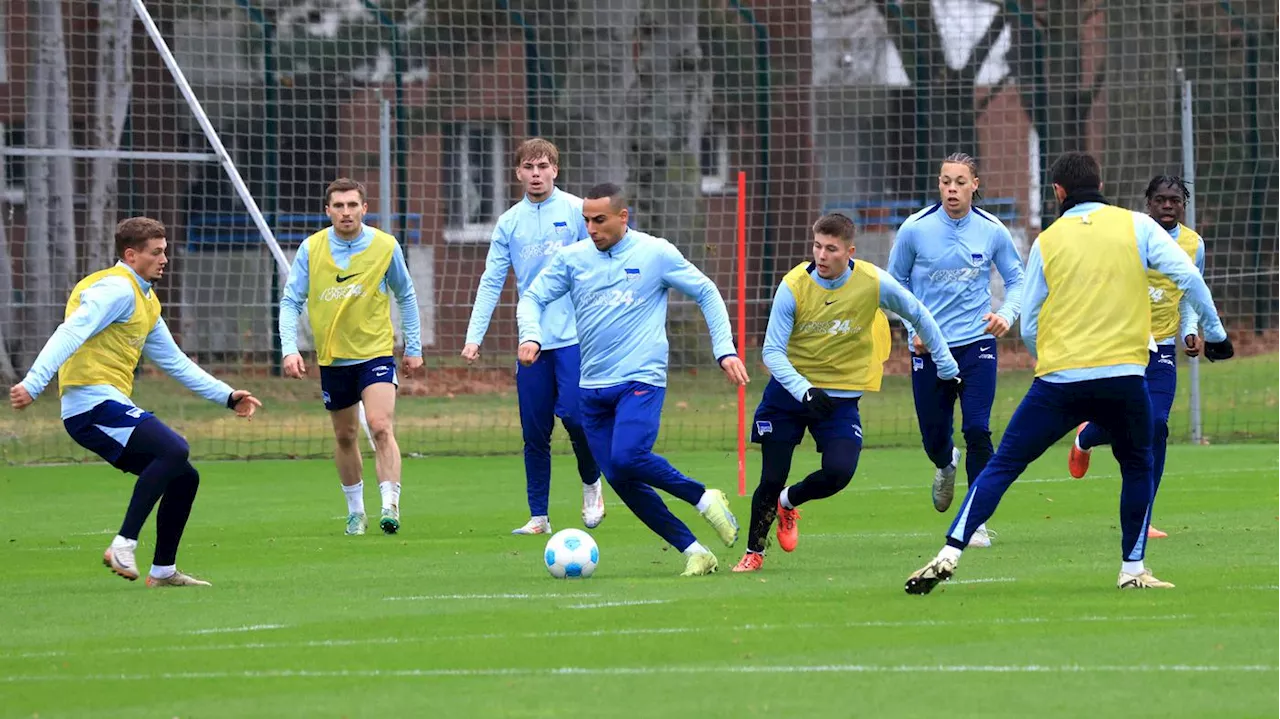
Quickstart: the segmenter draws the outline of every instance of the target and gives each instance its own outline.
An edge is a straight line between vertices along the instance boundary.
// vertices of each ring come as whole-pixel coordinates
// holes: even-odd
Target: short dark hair
[[[149,240],[167,238],[167,232],[165,226],[160,221],[146,217],[132,217],[119,222],[115,231],[115,249],[118,257],[123,258],[126,249],[133,249],[139,252]]]
[[[1179,176],[1173,175],[1158,175],[1152,178],[1145,191],[1144,196],[1146,200],[1150,201],[1158,189],[1163,186],[1169,186],[1179,190],[1183,197],[1184,201],[1190,200],[1190,191],[1185,180]]]
[[[627,208],[628,204],[625,192],[619,185],[609,182],[605,182],[596,185],[589,189],[583,199],[601,199],[608,198],[612,209],[617,212]]]
[[[855,230],[853,221],[846,215],[839,213],[828,213],[819,218],[813,225],[812,230],[815,235],[820,234],[835,237],[846,243],[853,243]]]
[[[1102,182],[1100,165],[1093,156],[1085,152],[1071,151],[1064,154],[1055,160],[1050,169],[1050,176],[1052,184],[1059,185],[1068,193],[1079,190],[1100,190]]]
[[[362,203],[366,202],[366,188],[362,183],[346,177],[340,177],[329,184],[326,189],[324,199],[324,204],[327,208],[329,204],[332,196],[335,192],[358,191]]]

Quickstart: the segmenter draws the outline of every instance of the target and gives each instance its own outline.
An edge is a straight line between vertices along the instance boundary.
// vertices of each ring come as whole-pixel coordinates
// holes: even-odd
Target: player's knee
[[[188,442],[183,438],[175,434],[171,440],[165,442],[162,452],[163,458],[167,461],[176,464],[187,464],[190,454],[190,450]]]
[[[993,452],[992,433],[984,428],[967,428],[963,430],[963,435],[966,443],[966,447],[970,453],[984,451],[988,453]]]
[[[353,427],[335,430],[335,442],[341,450],[349,451],[357,448],[358,436],[358,428]]]
[[[1169,429],[1167,420],[1157,419],[1153,425],[1153,440],[1156,442],[1166,442],[1169,435]]]
[[[610,455],[610,464],[614,469],[614,473],[618,475],[620,479],[627,480],[633,479],[648,452],[642,448],[633,446],[615,447]]]
[[[374,442],[379,444],[384,443],[393,438],[393,421],[388,417],[368,417],[369,430]]]

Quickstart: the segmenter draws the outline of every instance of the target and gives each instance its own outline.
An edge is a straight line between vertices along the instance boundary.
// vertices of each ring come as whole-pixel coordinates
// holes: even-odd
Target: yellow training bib
[[[1062,370],[1148,363],[1151,322],[1147,289],[1147,271],[1138,252],[1133,212],[1107,205],[1089,215],[1060,217],[1038,237],[1048,294],[1039,316],[1037,377]]]
[[[153,291],[145,295],[132,270],[118,265],[86,276],[72,290],[65,309],[64,320],[70,317],[81,304],[81,294],[90,287],[106,277],[124,277],[134,290],[135,304],[133,313],[126,322],[114,322],[84,343],[59,369],[59,393],[63,394],[68,386],[111,385],[127,396],[131,396],[134,374],[147,338],[161,316],[161,306]]]
[[[876,267],[864,261],[855,261],[848,280],[839,288],[831,290],[822,287],[810,275],[812,263],[796,265],[783,279],[795,297],[796,307],[793,326],[787,349],[788,357],[797,371],[817,387],[825,389],[879,391],[884,367],[891,348],[891,336],[887,318],[880,309],[879,276]]]
[[[1184,292],[1170,279],[1156,270],[1148,269],[1148,276],[1152,329],[1153,338],[1159,342],[1175,337],[1179,333],[1180,313],[1179,305]],[[1176,241],[1179,246],[1194,261],[1202,240],[1200,235],[1184,225],[1180,225],[1179,235]]]
[[[391,319],[389,296],[380,288],[393,258],[397,241],[390,235],[374,229],[372,242],[368,248],[352,256],[349,267],[342,269],[337,266],[330,251],[329,233],[327,229],[308,237],[309,271],[308,317],[316,344],[318,364],[329,366],[336,359],[368,360],[391,355],[394,348],[394,331]]]

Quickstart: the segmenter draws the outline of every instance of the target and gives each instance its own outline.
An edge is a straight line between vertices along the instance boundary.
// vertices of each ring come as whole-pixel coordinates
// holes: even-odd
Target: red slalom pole
[[[737,273],[737,305],[738,353],[741,360],[746,364],[745,343],[746,307],[746,171],[739,171],[737,179],[737,248],[738,252]],[[739,386],[738,391],[737,423],[738,437],[738,496],[746,496],[746,386]]]

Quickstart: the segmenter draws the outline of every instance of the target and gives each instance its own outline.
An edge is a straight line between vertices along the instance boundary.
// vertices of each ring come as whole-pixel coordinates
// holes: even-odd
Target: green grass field
[[[262,398],[266,406],[251,425],[236,420],[223,408],[195,397],[168,378],[147,376],[137,381],[134,399],[188,437],[197,456],[231,458],[254,457],[328,457],[332,450],[331,427],[320,400],[319,382],[224,376],[233,386],[250,388]],[[438,455],[515,454],[521,446],[519,419],[509,371],[468,372],[452,369],[448,378],[434,375],[427,380],[432,396],[402,396],[397,407],[397,436],[405,453]],[[1276,381],[1280,362],[1274,353],[1201,366],[1204,427],[1209,442],[1277,441],[1279,406]],[[675,375],[668,391],[659,450],[736,449],[736,392],[712,368],[699,376]],[[68,439],[60,421],[57,396],[51,391],[24,413],[0,413],[0,463],[80,461],[93,457]],[[886,376],[881,392],[866,395],[861,404],[869,447],[915,447],[919,441],[908,376]],[[991,422],[998,435],[1031,383],[1029,371],[1002,372]],[[1180,365],[1179,396],[1171,422],[1172,442],[1188,440],[1188,363]],[[748,395],[748,413],[753,411],[768,378],[757,362]],[[483,391],[475,394],[439,394],[444,386]],[[563,433],[557,432],[561,452],[568,449]]]
[[[179,566],[214,582],[213,588],[153,590],[113,577],[99,562],[127,501],[130,479],[101,465],[6,468],[0,474],[3,580],[0,584],[0,716],[7,717],[562,717],[1079,717],[1084,716],[1275,717],[1277,702],[1277,447],[1273,444],[1172,448],[1155,520],[1171,537],[1153,542],[1147,560],[1176,590],[1122,593],[1115,589],[1119,544],[1116,464],[1100,455],[1088,481],[1065,480],[1065,456],[1057,450],[1030,469],[993,518],[996,546],[967,552],[954,581],[924,598],[904,595],[903,579],[936,552],[949,519],[930,507],[928,462],[914,449],[868,449],[848,491],[805,509],[797,553],[771,552],[762,574],[728,573],[742,551],[716,545],[722,572],[711,577],[680,579],[683,563],[611,496],[606,523],[593,532],[603,552],[598,574],[586,581],[552,580],[541,567],[542,538],[507,535],[525,516],[522,463],[515,457],[407,459],[401,535],[342,537],[343,499],[328,461],[202,462],[202,487]],[[712,485],[732,490],[737,462],[725,452],[672,452],[676,465]],[[580,497],[566,456],[559,456],[552,510],[557,527],[577,526]],[[715,536],[688,506],[676,507],[709,547]],[[815,455],[802,449],[795,472],[815,467]],[[148,524],[138,558],[149,561],[152,529]],[[747,500],[732,500],[745,525]]]

